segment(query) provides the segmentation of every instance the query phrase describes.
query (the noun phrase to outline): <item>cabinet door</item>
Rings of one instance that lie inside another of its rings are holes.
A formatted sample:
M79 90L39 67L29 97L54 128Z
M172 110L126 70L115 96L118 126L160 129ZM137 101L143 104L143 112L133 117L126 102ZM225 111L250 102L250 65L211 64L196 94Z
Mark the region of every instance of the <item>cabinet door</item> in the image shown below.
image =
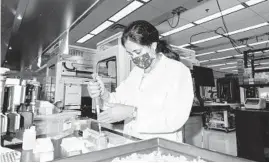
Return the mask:
M202 117L200 116L193 116L195 117L190 117L186 123L184 127L184 133L185 143L199 147L202 147Z

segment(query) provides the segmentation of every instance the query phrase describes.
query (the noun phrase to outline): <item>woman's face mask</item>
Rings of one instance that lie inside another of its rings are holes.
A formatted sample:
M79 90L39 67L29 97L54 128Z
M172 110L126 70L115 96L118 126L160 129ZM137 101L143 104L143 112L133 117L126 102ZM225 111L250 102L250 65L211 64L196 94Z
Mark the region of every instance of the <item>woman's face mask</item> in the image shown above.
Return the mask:
M128 52L131 57L132 60L134 64L138 67L142 69L146 69L150 67L153 61L156 57L153 57L156 55L152 54L155 52L155 49L151 47L142 46L138 44L128 40L125 44L126 51Z
M134 57L136 58L132 58L133 63L138 67L142 69L146 69L150 67L154 58L151 58L149 54L150 53L146 53L140 56Z

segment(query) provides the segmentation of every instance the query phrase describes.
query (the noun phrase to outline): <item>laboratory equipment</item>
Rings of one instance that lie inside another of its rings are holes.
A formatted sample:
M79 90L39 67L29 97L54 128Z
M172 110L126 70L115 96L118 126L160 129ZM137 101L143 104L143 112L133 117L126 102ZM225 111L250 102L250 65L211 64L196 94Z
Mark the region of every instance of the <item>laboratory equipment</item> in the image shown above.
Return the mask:
M207 112L203 115L205 115L205 122L204 127L207 129L213 129L227 132L234 131L235 129L235 115L233 111L229 105L221 104L220 105L214 104L216 105L204 106L207 108Z
M266 107L266 99L260 98L247 98L244 105L246 109L265 109Z
M213 70L209 68L196 66L193 66L193 73L194 79L196 84L200 86L207 86L214 87L215 85L214 79Z
M225 101L229 103L240 103L240 92L238 78L234 77L223 77L225 78L221 78L217 79L217 95L220 100L221 98L221 101Z
M3 109L4 93L6 79L6 75L5 77L6 72L10 71L9 70L5 68L1 68L0 66L0 110L1 118L0 116L1 120L1 135L6 133L7 131L8 120L7 116L3 114Z
M8 119L8 128L7 130L12 133L15 133L20 127L20 122L21 118L20 114L17 113L17 108L18 108L20 104L21 90L20 92L21 87L19 86L12 86L8 88L8 111L7 111L6 115Z

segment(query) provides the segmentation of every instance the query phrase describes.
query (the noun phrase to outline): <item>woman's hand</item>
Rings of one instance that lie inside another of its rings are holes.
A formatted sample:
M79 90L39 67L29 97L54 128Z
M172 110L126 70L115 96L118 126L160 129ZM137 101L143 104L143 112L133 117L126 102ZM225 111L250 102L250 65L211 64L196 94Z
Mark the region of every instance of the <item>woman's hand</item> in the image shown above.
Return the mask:
M93 74L93 78L96 80L92 80L89 84L88 87L89 89L89 93L91 98L95 98L100 97L105 100L104 98L108 98L109 94L109 93L105 88L104 84L100 77L96 74Z
M107 105L107 109L101 113L100 114L98 117L98 121L102 123L111 123L118 122L124 120L128 118L132 118L133 116L134 110L135 112L135 107L125 105L121 104L105 104Z

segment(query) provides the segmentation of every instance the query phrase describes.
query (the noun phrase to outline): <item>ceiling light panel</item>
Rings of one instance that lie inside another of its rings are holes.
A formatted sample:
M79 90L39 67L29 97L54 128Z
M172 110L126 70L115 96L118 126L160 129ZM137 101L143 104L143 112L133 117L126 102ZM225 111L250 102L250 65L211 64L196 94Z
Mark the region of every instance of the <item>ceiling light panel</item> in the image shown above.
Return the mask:
M141 2L137 1L134 1L128 5L117 13L110 18L108 19L111 21L116 22L120 20L134 11L143 5L145 5Z
M227 33L229 34L223 34L225 35L228 36L226 35L231 35L239 33L244 32L255 29L265 26L269 25L269 23L268 22L264 22L266 23L263 23L256 25L244 28L231 32Z
M264 69L269 69L269 67L259 67L254 69L257 69L255 70Z
M78 40L77 43L83 43L92 38L94 35L90 34L88 34Z
M188 23L190 24L187 24L183 26L176 28L170 31L166 32L160 35L165 36L172 35L172 34L185 30L194 26L196 26L192 23Z
M229 48L216 51L218 52L223 52L233 50L243 48L247 46L245 45L241 45L243 46L238 46L234 48Z
M244 55L242 54L236 54L238 55L234 55L234 57L242 57Z
M256 43L249 44L249 46L254 46L262 44L267 43L269 42L269 40L265 40L267 41L256 42Z
M191 45L189 44L183 44L185 45L177 46L183 48Z
M90 31L91 34L96 35L103 31L107 28L113 24L114 23L110 21L106 21L100 25L91 32Z
M264 65L265 65L269 64L269 62L264 62L259 64Z
M144 2L149 2L151 0L140 0Z
M229 56L225 57L217 58L210 59L211 61L222 60L227 59L232 57L233 56Z
M230 63L225 63L229 65L237 64L237 62L228 62Z
M221 70L232 69L237 68L237 66L234 66L230 67L220 68Z
M228 33L229 34L225 33L224 35L228 36L229 35L231 36L232 35L244 32L251 30L252 30L263 27L269 25L269 23L267 22L259 24L252 26L251 26L244 28L233 31ZM224 37L220 35L216 35L218 36L215 36L204 39L192 42L190 43L193 44L197 44L213 40ZM183 45L179 45L182 46L187 45L185 44Z
M209 52L205 53L197 54L196 57L203 56L211 54L216 53L214 50L213 52Z
M226 65L224 64L217 64L213 65L210 65L206 67L212 68L213 67L218 67Z
M249 6L251 6L265 1L267 0L250 0L246 2L245 3Z
M244 7L244 6L240 4L240 5L235 6L222 11L223 12L219 12L204 18L198 20L193 23L197 24L201 24L212 20L217 18L221 17L221 15L225 16L226 15L240 10L246 7Z
M216 39L223 37L220 35L216 36L215 36L208 38L197 41L190 43L192 44L196 44L205 42Z
M244 6L240 4L241 5L237 5L228 9L222 11L222 15L225 16L223 15L228 15L229 14L240 10L246 8Z
M201 63L209 62L211 60L201 60L203 61L198 61Z

